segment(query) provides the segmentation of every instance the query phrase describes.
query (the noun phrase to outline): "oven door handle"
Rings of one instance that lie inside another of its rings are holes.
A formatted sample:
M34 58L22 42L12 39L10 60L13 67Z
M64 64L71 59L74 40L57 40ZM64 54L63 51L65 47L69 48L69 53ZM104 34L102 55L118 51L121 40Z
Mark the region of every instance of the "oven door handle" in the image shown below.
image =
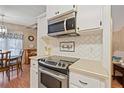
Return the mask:
M40 72L44 73L51 76L62 80L65 79L67 78L61 75L57 75L51 72L46 70L46 69L39 68Z
M66 18L64 21L64 31L66 31Z

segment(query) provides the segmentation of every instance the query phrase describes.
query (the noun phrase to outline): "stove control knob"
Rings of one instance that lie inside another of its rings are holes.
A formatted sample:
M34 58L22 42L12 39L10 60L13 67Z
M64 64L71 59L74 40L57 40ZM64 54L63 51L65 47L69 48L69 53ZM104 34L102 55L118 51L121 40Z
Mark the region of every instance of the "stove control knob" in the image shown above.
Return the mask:
M43 62L47 61L45 60L47 59L43 59Z
M45 62L45 59L41 59L41 61Z
M62 64L62 67L65 67L65 64Z
M58 66L61 66L61 63L59 63Z

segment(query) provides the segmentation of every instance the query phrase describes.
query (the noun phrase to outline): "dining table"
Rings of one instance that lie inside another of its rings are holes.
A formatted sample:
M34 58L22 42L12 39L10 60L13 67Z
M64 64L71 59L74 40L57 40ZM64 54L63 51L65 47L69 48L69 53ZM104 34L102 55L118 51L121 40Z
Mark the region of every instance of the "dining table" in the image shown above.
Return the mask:
M118 64L114 63L113 66L113 70L114 74L113 75L113 79L115 79L116 78L115 71L117 71L121 73L122 74L121 78L122 76L122 80L121 80L123 88L124 88L124 65L120 64Z
M10 55L10 61L18 61L18 58L21 56L17 55ZM3 53L10 52L12 51L6 50L1 50L0 53ZM1 58L0 57L0 59L1 59Z

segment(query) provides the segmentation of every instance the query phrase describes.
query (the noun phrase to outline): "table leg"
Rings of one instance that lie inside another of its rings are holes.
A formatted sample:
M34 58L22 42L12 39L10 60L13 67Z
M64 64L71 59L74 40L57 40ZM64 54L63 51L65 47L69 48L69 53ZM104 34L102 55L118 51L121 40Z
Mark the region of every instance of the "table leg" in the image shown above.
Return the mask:
M122 83L123 89L124 87L124 74L123 72Z
M113 81L115 78L115 67L113 65Z

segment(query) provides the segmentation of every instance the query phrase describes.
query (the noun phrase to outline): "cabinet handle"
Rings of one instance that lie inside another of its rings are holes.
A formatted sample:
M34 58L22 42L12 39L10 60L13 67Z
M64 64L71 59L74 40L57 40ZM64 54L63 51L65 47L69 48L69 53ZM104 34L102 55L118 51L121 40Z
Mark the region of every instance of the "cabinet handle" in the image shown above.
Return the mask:
M33 65L35 65L34 63Z
M75 8L75 5L73 5L73 8Z
M80 80L79 81L82 85L86 85L89 84Z
M102 21L100 21L100 26L102 26Z

